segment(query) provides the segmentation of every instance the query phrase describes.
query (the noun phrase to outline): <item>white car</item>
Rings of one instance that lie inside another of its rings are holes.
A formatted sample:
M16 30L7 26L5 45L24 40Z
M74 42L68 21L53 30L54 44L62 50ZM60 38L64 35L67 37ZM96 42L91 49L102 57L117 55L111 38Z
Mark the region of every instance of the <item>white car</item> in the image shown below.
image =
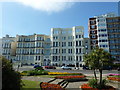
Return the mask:
M62 66L61 69L66 70L72 70L72 67L64 66Z

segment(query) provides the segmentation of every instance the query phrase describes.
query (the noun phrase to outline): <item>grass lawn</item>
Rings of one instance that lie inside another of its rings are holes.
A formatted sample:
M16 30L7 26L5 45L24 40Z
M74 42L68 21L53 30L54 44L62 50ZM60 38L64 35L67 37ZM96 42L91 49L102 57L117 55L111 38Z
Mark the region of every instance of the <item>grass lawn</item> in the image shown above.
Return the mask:
M24 90L35 89L36 90L37 89L41 90L39 84L41 83L38 81L33 81L27 80L23 80L21 81L25 84L24 85L21 90L22 90L26 89Z

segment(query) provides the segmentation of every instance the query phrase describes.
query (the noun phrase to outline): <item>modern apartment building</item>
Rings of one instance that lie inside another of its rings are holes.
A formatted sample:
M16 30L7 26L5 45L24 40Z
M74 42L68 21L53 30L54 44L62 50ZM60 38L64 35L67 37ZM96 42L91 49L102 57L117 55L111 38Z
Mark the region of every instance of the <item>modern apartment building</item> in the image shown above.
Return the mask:
M1 52L2 50L1 55L2 55L8 59L9 60L15 60L16 50L16 42L17 44L16 39L15 37L11 37L8 35L6 35L6 36L0 39L0 41L2 45L2 47L0 49Z
M84 38L84 28L81 26L74 26L76 27L68 28L51 28L51 47L52 45L51 50L51 64L54 65L58 66L67 65L75 65L77 67L82 66L84 64L83 61L83 56L86 50L87 52L87 49L91 49L88 47L89 39L86 38L85 41L86 39L86 49L83 47L85 47L84 44L85 43ZM89 53L89 50L88 51Z
M49 65L50 61L50 37L46 35L36 34L32 35L27 35L29 36L22 35L18 35L16 36L17 40L17 46L16 55L16 59L22 63L20 64L34 64L45 65Z
M120 17L108 17L110 18L106 18L107 25L108 37L109 47L109 51L112 55L114 58L117 58L115 59L120 61Z
M98 16L94 16L93 18L89 18L89 33L90 43L91 49L92 49L97 46L104 49L105 50L111 53L114 58L115 56L116 60L120 60L120 40L119 42L120 36L120 17L118 17L114 14L112 13L108 13L110 14L106 14Z

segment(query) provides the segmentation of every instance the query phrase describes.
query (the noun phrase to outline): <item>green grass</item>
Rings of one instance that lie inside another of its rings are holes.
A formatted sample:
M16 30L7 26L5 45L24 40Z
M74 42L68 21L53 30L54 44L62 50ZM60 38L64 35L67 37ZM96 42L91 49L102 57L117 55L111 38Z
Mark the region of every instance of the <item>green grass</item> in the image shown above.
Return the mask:
M23 80L21 81L25 84L24 85L21 90L22 90L26 89L24 90L36 89L34 90L39 89L40 90L40 85L39 87L40 82L38 81L33 81L27 80Z

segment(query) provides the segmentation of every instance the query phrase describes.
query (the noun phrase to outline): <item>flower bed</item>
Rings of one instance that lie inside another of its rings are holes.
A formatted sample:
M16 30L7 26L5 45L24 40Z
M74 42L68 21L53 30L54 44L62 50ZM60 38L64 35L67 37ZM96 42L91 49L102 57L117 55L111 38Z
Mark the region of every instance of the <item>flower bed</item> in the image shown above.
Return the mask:
M110 73L109 75L108 73L107 79L109 80L116 81L120 82L120 74L114 74Z
M57 84L52 84L45 82L41 82L40 85L41 89L44 90L53 90L51 89L56 90L66 90L59 85Z
M82 75L80 76L57 76L54 78L59 79L69 79L80 78L84 78L86 76Z
M82 75L82 73L74 73L62 72L48 72L48 75Z
M57 76L54 78L59 79L63 79L68 82L72 82L81 81L87 81L89 79L84 78L87 76L82 75L80 76Z
M120 74L115 74L112 73L108 74L108 76L120 76Z
M90 87L89 84L84 84L79 87L83 90L99 90L99 89ZM116 89L110 86L106 86L106 88L104 89L100 89L102 90L114 90Z
M120 83L120 78L114 77L108 77L107 76L108 80L119 81Z

